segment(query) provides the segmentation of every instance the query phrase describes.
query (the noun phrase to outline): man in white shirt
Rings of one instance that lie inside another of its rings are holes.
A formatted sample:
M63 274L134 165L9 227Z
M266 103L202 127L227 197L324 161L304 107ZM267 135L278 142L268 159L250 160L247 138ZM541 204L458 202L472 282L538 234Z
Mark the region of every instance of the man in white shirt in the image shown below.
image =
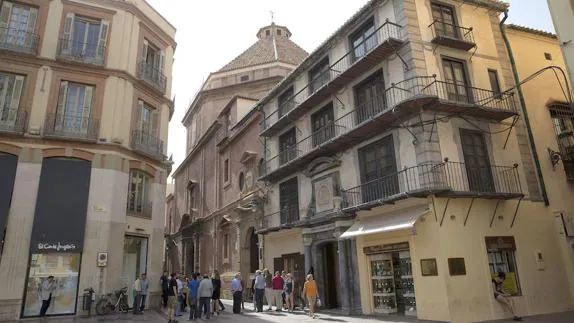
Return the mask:
M141 281L139 277L137 277L133 285L133 298L134 296L133 305L133 314L137 315L138 314L144 314L140 311L141 297L142 288L141 285Z
M44 280L41 286L42 306L40 311L40 315L41 317L45 316L48 309L50 305L52 299L53 293L56 289L57 285L54 279L54 276L50 276L45 280Z

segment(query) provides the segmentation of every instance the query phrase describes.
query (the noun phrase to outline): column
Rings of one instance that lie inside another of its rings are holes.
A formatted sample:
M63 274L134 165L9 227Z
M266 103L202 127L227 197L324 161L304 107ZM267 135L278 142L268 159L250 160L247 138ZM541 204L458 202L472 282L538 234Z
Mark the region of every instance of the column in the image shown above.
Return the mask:
M341 304L343 312L346 314L350 313L351 308L350 297L350 288L349 284L353 284L351 278L349 274L349 260L349 240L338 240L339 259L339 265L340 285Z
M242 253L240 247L240 241L241 237L240 232L240 222L237 220L234 224L236 232L236 237L235 246L234 248L236 252L235 254L236 260L235 265L233 269L234 272L240 272L241 270L241 259Z
M312 242L312 238L304 236L303 239L304 248L305 266L305 275L307 275L311 269L312 265L312 248L311 250Z
M360 288L360 281L358 265L358 261L356 243L356 239L349 239L349 244L348 261L351 275L350 276L350 294L352 314L354 315L358 315L362 314L362 310Z

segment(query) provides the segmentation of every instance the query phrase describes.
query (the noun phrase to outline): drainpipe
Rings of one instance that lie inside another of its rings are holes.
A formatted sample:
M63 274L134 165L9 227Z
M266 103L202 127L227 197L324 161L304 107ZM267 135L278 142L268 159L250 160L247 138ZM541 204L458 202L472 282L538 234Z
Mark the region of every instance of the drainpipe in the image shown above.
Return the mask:
M506 32L504 24L508 17L508 10L504 10L504 18L500 21L500 28L503 39L507 49L518 94L524 119L530 146L532 152L538 178L540 185L541 193L545 206L549 205L548 195L546 189L538 155L526 107L526 105L519 78L518 72L512 50Z

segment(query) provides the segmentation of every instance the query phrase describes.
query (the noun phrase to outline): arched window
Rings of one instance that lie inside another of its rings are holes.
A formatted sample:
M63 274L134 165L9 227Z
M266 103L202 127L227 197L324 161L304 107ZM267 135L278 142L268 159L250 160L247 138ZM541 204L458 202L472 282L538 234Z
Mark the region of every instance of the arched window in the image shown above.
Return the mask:
M137 214L142 216L151 217L151 202L150 195L151 181L151 177L147 174L139 170L133 170L130 172L129 187L128 204L127 208L128 212Z

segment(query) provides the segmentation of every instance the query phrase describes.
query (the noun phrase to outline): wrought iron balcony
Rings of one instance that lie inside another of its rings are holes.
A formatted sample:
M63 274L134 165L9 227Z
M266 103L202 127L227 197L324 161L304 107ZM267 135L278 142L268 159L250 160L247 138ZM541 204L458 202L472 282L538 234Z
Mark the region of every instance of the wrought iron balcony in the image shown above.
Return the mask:
M358 138L369 138L387 130L392 123L405 118L420 111L421 105L425 108L452 114L462 114L501 120L516 114L516 106L514 101L513 92L495 93L493 91L454 84L437 80L433 76L413 78L397 83L386 89L384 93L356 107L337 119L332 123L326 125L298 142L293 146L281 151L276 155L266 160L263 174L260 179L273 181L299 169L317 157L347 149L351 147L357 143Z
M36 33L31 33L26 30L13 29L13 28L0 27L0 49L23 53L36 54L37 52L39 41L39 37Z
M261 135L269 137L275 134L286 125L302 116L307 108L313 107L323 101L326 96L336 92L348 83L348 80L360 75L391 55L405 43L402 27L388 20L343 56L332 64L325 71L309 81L307 85L292 96L288 101L283 103L281 107L277 106L262 120L262 130Z
M140 61L138 65L137 74L138 78L159 91L164 94L166 93L166 89L167 79L161 70L148 63L144 61Z
M164 143L156 135L152 134L148 131L138 129L132 131L131 140L131 145L132 149L140 153L149 157L160 161L166 159L163 153L163 149Z
M127 211L128 215L139 217L148 218L152 218L152 214L153 206L152 202L149 201L141 203L142 202L136 203L135 200L131 199L128 204Z
M12 109L6 108L0 110L0 133L17 134L22 135L25 131L27 120L27 112L23 109Z
M106 50L106 46L95 43L91 43L79 42L68 39L60 39L58 47L58 58L64 60L96 65L101 66L105 65Z
M478 167L459 162L451 162L447 161L441 163L417 165L343 191L343 210L348 211L372 208L376 206L411 197L425 197L431 195L457 197L474 197L494 199L513 199L523 196L520 183L517 165L511 167L501 166Z
M47 113L44 126L43 135L45 137L68 140L95 141L98 139L100 120L88 116L53 113Z
M270 231L278 231L278 230L291 228L297 224L300 220L299 213L299 207L298 203L296 203L285 205L281 210L270 214L267 214L259 221L257 231L258 233L262 233Z
M435 44L449 47L467 51L476 47L476 45L473 34L473 29L459 26L440 20L434 20L429 26L433 33L433 38L431 42Z

